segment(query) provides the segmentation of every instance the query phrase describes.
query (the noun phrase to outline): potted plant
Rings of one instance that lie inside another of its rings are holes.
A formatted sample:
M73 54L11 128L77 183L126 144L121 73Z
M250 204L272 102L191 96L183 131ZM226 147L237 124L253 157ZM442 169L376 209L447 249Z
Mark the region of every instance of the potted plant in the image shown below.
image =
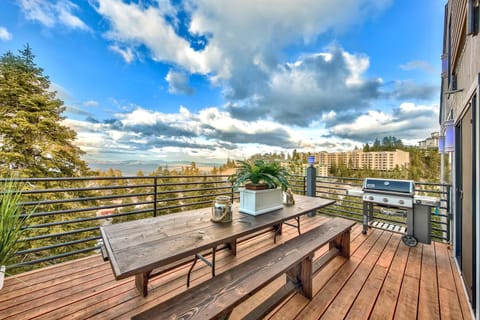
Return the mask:
M23 227L25 220L28 218L29 214L22 214L22 206L20 202L23 189L23 184L10 178L0 180L0 265L0 289L3 288L3 284L7 265L11 263L16 251L17 242L20 238L21 234L26 230Z
M244 188L240 188L240 204L239 211L253 215L265 213L282 208L283 197L282 192L288 189L289 183L287 179L288 173L279 163L271 161L265 161L261 159L251 161L238 161L239 165L236 173L231 176L229 180L233 182L234 189L244 185Z

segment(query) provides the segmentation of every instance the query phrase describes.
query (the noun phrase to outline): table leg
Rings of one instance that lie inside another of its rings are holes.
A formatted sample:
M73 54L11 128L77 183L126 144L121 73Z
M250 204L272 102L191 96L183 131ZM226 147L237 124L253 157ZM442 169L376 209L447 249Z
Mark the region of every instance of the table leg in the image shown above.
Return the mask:
M276 225L273 226L274 230L274 244L276 244L276 239L277 235L281 235L282 233L282 225L284 224L280 223L282 224Z
M213 247L212 250L212 261L210 267L211 265L212 271L212 277L215 277L215 264L216 258L215 260L216 256L216 247Z
M145 273L140 273L135 275L135 284L140 294L142 294L143 297L146 297L148 293L148 283L149 277L151 272L143 272Z
M212 268L212 277L216 276L215 275L215 266L216 250L216 246L212 248L212 262L208 261L205 257L200 254L195 254L193 263L190 268L187 275L187 287L191 286L190 285L191 272L193 271L194 266L195 266L198 259L199 259Z
M296 222L296 225L285 221L285 222L282 223L285 224L289 226L297 228L298 233L299 235L301 234L300 225L300 216L295 218L294 218Z
M196 264L198 257L198 256L199 255L195 254L193 263L190 268L187 275L187 289L190 285L191 272L192 272L194 267Z
M231 251L232 255L236 256L237 251L236 240L233 240L233 241L226 243L227 248Z

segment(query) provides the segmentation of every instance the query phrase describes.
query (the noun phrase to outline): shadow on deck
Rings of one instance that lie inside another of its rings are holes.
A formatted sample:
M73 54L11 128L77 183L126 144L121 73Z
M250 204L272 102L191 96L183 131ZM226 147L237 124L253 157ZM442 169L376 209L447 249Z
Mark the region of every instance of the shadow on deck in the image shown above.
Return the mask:
M361 225L356 225L352 231L351 240L351 258L336 257L314 278L314 298L310 301L299 294L293 294L268 315L267 319L426 319L472 319L463 288L449 248L446 244L436 243L410 248L401 243L401 235L377 229L370 230L367 235L361 235ZM0 319L126 319L185 290L188 265L177 267L152 280L149 284L149 294L145 299L136 291L133 278L115 281L109 262L103 262L100 254L89 257L25 273L5 280L5 286L0 292ZM250 239L246 239L239 244L237 256L232 256L223 250L217 254L217 274L274 246L271 231ZM286 279L282 276L234 309L231 319L240 319L284 283ZM192 286L210 277L210 270L204 265L198 263L192 277ZM302 218L302 229L306 231L328 219L327 217ZM296 235L295 228L284 227L283 235L278 238L282 242Z

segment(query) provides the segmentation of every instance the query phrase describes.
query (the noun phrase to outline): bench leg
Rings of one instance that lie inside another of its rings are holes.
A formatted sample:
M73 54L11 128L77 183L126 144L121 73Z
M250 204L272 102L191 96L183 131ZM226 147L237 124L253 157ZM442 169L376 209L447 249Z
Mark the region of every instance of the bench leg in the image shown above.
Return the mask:
M291 281L297 284L301 293L308 299L312 299L313 295L313 276L312 269L313 255L310 255L305 259L297 265L288 271L287 272L287 277L288 281Z
M351 257L350 256L350 229L345 232L336 237L336 238L329 243L329 247L330 249L335 248L339 249L341 255L347 258Z
M144 297L146 297L148 293L148 283L149 277L151 272L143 272L145 273L136 274L135 277L135 283L136 287L140 294Z
M232 312L232 310L223 315L218 318L218 320L227 320L229 319Z

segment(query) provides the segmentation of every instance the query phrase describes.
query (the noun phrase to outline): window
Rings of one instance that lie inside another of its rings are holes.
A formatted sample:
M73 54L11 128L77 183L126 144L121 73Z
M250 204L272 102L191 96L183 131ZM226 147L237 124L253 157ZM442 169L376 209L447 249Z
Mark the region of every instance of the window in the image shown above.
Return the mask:
M452 74L451 78L450 89L452 91L457 90L457 76L456 74Z
M479 32L480 7L480 0L468 0L468 4L467 23L467 35L476 34Z
M444 54L441 59L442 65L442 77L446 77L446 76L448 73L448 55Z

